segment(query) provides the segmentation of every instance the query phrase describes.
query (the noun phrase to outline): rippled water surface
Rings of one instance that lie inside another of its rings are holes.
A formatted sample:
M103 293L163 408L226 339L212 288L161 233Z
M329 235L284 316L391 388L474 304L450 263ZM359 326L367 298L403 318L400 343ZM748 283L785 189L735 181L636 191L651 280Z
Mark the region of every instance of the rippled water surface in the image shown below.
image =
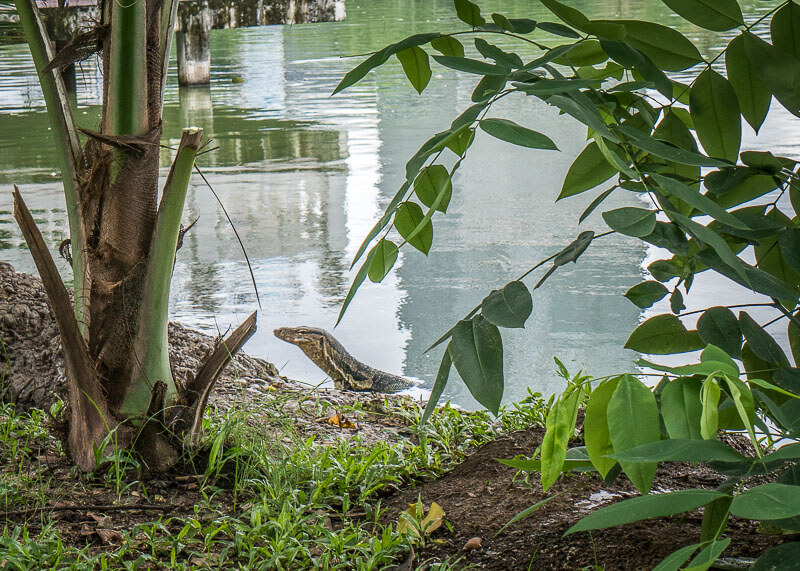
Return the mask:
M272 328L304 324L332 328L352 277L348 267L358 246L402 181L404 163L424 140L468 106L475 79L438 67L423 97L416 96L395 60L338 96L329 97L340 78L360 60L342 57L362 54L416 32L451 28L453 20L450 1L407 1L348 0L346 22L212 31L212 82L209 88L178 89L173 75L168 84L164 114L166 145L176 145L183 126L201 126L218 149L203 155L198 163L234 222L247 250L260 296L259 330L245 350L274 362L285 375L320 383L326 379L296 348L272 337ZM378 368L416 378L431 386L442 350L422 351L487 294L569 243L581 229L603 230L602 220L595 214L579 228L576 220L592 196L554 203L567 168L585 143L585 129L542 103L521 98L507 100L491 112L551 135L561 152L523 150L479 135L455 180L455 193L447 214L434 219L435 242L428 258L409 248L382 285L365 283L335 334L355 356ZM577 265L561 269L534 296L534 313L525 330L505 331L506 402L524 397L528 389L549 393L561 388L552 358L557 355L571 370L583 369L597 375L632 370L637 355L620 347L642 315L621 295L641 278L643 260L655 256L635 240L609 236L588 250ZM19 184L54 250L66 234L65 214L41 96L25 45L0 46L0 258L27 272L34 268L9 212L11 183ZM212 192L196 176L189 193L185 221L199 220L178 255L172 294L172 318L208 332L225 331L258 307L248 269L234 234ZM745 136L743 147L768 148L798 159L799 127L788 115L776 109L765 129L772 139ZM617 1L583 2L590 14L678 23L661 3ZM95 61L86 61L78 72L77 117L83 126L97 127L100 74ZM516 17L546 18L537 2L481 2L482 6ZM711 305L720 294L748 297L722 282L699 279L695 306ZM709 55L721 50L727 39L693 28L682 29ZM444 395L464 407L476 406L461 383L453 381ZM753 21L773 3L749 2L747 8ZM615 204L635 204L637 198L620 193ZM163 150L162 165L168 166L172 151Z

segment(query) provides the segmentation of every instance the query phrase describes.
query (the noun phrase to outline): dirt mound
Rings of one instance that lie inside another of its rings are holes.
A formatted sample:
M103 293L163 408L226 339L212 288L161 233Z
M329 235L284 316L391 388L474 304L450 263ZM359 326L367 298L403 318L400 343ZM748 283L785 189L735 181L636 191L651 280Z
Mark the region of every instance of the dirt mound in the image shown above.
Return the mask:
M536 570L598 568L608 570L650 570L668 555L682 547L699 541L702 516L700 509L681 516L648 520L606 530L576 533L562 538L566 530L592 510L639 494L626 477L622 476L609 486L596 475L562 476L546 494L542 493L537 473L528 480L515 476L517 471L497 462L496 458L510 458L522 454L530 457L543 438L544 430L537 427L513 433L484 445L453 470L439 479L404 489L382 502L388 508L383 523L396 522L400 512L420 498L426 508L434 501L441 506L452 529L452 533L443 526L433 534L433 538L416 555L416 564L435 558L464 556L458 566L474 565L482 569L532 569ZM715 488L724 478L705 466L676 463L660 466L652 489L659 491L672 491L691 488ZM723 557L754 558L782 540L778 537L756 533L759 524L734 518L724 536L733 539ZM503 526L523 509L556 494L560 495L526 518L497 533ZM469 539L481 537L481 548L462 551Z
M59 334L40 280L27 274L16 272L10 264L0 263L0 373L0 400L13 402L24 408L32 407L45 408L54 402L56 395L64 396L65 386L64 367ZM269 382L284 383L271 363L239 353L220 379L216 398L249 389L261 393ZM176 378L182 379L199 368L200 361L213 347L215 339L174 323L169 326L170 356Z

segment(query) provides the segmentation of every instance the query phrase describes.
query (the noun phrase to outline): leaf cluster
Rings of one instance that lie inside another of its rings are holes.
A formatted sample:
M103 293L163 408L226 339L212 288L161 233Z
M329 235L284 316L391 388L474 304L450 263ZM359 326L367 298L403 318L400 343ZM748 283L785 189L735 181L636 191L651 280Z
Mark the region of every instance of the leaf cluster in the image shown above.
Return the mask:
M581 224L613 194L639 195L642 204L601 211L608 233L585 230L570 244L487 297L433 345L447 342L427 414L443 392L453 365L477 401L496 414L504 393L502 328L523 327L533 313L533 292L558 268L577 259L597 238L614 232L663 249L669 255L648 265L649 278L624 294L638 308L669 307L638 325L624 347L652 356L702 351L699 363L674 368L643 360L638 365L665 375L654 389L630 374L604 379L591 392L582 376L572 378L547 415L547 434L538 455L526 467L541 472L543 488L548 488L563 471L592 469L609 479L623 471L642 493L648 494L658 461L711 461L731 478L719 491L695 490L641 497L594 513L570 531L586 530L706 507L702 541L673 554L659 569L691 568L707 568L728 546L722 535L729 514L768 521L795 530L800 517L795 449L800 433L800 169L794 159L742 148L743 121L758 133L771 109L779 106L800 119L800 4L786 0L759 17L745 17L737 0L662 0L679 17L712 32L735 33L720 54L708 60L688 37L663 24L636 20L592 19L558 0L540 0L559 22L543 22L497 14L486 15L470 0L454 0L455 13L467 29L414 36L378 51L345 77L335 91L344 89L396 54L412 86L421 94L432 79L430 62L477 77L471 105L452 121L450 128L428 139L406 165L405 180L359 250L353 264L362 264L342 312L366 276L379 282L396 262L399 247L408 244L427 255L432 246L434 214L444 214L454 192L453 178L475 138L485 134L509 144L545 151L558 150L552 138L509 119L488 116L494 103L514 93L542 101L586 126L588 143L569 168L556 201L591 192L597 194L579 218ZM720 305L687 312L684 300L690 293L697 274L711 272L753 292L753 303ZM753 445L754 457L744 457L715 439L719 431L746 431ZM569 450L579 404L586 398L585 448ZM489 41L498 36L540 51L532 60ZM532 289L522 280L552 261ZM778 481L752 487L752 478L769 474ZM764 37L753 32L762 21L770 25ZM676 81L669 73L678 71L692 81ZM398 247L389 236L394 231L402 238ZM788 347L776 341L776 333L788 339Z

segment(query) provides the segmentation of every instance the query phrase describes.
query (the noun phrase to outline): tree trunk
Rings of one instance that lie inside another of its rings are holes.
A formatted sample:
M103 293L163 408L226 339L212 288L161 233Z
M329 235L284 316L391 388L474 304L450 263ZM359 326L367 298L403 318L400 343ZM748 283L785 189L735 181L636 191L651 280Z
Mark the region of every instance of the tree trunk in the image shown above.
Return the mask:
M202 413L220 371L255 330L255 313L212 353L193 379L184 385L175 383L168 356L167 326L169 290L185 195L203 132L196 130L185 130L159 203L158 178L162 96L176 1L138 0L131 3L105 2L103 15L102 35L104 105L99 131L81 130L87 140L82 149L58 69L47 69L55 57L33 0L17 0L17 7L40 77L61 162L70 225L75 291L73 307L49 253L18 190L14 192L15 214L43 281L61 334L68 385L70 411L68 448L76 464L86 471L95 466L96 450L112 440L117 446L135 446L152 468L165 469L177 460L184 441L197 442Z

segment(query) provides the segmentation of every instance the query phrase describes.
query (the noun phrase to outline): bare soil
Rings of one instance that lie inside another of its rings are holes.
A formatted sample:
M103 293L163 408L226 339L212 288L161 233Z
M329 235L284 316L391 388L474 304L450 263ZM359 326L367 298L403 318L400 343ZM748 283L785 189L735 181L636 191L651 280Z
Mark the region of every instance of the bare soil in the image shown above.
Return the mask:
M383 501L386 511L384 523L397 521L399 514L420 498L426 508L434 501L441 506L453 531L441 526L415 555L415 563L461 556L459 568L471 565L481 569L504 570L518 569L549 570L579 569L630 570L652 569L669 554L682 547L699 541L702 515L700 510L679 516L647 520L612 529L563 535L572 525L595 509L639 494L628 479L621 475L612 485L606 485L597 475L587 474L563 476L544 494L536 473L529 481L495 459L531 454L541 442L544 432L539 426L507 435L481 447L454 469L437 480L409 486ZM733 540L724 555L729 565L756 557L771 547L792 538L759 533L758 523L734 518L725 534ZM691 488L714 488L724 479L707 466L675 463L660 467L653 485L654 491L672 491ZM521 510L554 494L561 494L528 517L496 533ZM466 542L480 537L480 548L465 550Z

